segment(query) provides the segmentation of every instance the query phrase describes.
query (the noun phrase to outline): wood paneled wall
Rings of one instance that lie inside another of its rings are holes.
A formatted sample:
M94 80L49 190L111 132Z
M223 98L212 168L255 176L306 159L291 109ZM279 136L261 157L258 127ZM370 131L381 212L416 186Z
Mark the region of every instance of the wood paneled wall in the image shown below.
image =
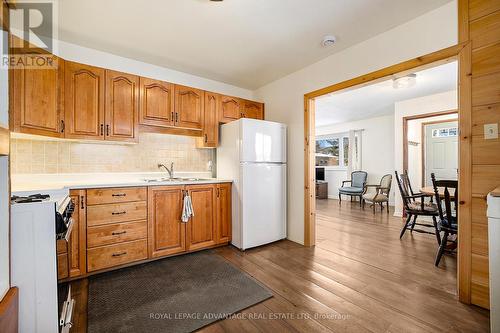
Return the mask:
M466 132L470 132L470 141L471 153L470 164L471 176L470 189L465 188L460 191L470 192L472 197L470 211L470 238L464 242L470 244L468 253L464 255L470 255L470 272L466 272L469 291L468 296L470 302L489 309L488 266L488 229L486 213L486 195L500 184L500 139L484 140L483 125L491 123L500 123L500 0L459 0L460 34L460 42L470 42L470 55L466 57L469 63L462 65L470 69L471 84L463 89L461 93L470 95L471 112L470 117L470 128L465 128Z

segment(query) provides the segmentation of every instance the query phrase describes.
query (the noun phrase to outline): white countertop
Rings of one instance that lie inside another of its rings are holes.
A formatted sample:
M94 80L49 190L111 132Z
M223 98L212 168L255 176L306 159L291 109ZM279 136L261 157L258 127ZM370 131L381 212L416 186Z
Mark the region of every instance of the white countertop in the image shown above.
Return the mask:
M92 173L70 174L14 174L11 178L11 189L12 193L30 191L46 191L64 189L76 189L95 188L118 187L155 186L178 185L208 184L217 183L232 182L232 180L211 178L209 172L176 172L173 177L192 178L200 178L204 180L157 181L151 182L145 180L148 179L168 178L168 174L161 172L151 172L149 173Z

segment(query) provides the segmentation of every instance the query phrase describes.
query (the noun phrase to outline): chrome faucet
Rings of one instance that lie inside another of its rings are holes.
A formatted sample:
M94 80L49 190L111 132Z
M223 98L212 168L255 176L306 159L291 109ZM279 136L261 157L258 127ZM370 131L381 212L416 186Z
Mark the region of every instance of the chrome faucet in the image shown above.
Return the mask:
M175 163L171 162L171 166L170 169L163 164L158 164L158 168L162 168L162 167L168 172L170 180L171 179L173 179L174 171L174 164Z

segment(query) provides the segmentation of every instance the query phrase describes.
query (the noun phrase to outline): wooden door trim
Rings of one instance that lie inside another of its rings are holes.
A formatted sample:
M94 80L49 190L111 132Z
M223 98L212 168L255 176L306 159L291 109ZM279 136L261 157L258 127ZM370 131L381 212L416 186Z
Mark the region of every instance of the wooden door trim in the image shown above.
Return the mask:
M471 253L471 202L472 198L471 187L472 170L471 165L471 76L471 46L468 40L468 31L463 26L468 23L468 15L463 13L468 10L468 0L459 0L459 44L425 55L351 79L308 93L304 95L304 242L305 246L315 246L315 179L314 168L312 168L314 147L311 146L311 139L314 139L314 99L320 96L345 89L365 84L407 71L415 70L416 68L457 57L459 65L459 105L460 161L459 171L460 177L459 184L462 199L459 208L459 215L461 219L459 226L459 236L460 240L458 255L458 288L459 300L470 305Z
M419 119L428 118L445 115L458 113L458 109L454 109L452 110L448 110L433 112L426 113L417 115L407 116L403 117L403 170L408 170L408 121Z
M421 154L422 158L421 159L422 177L421 182L423 188L425 185L425 141L426 133L424 133L425 130L425 126L430 125L449 122L456 121L458 122L458 118L456 119L447 119L431 121L421 123ZM406 162L408 165L408 160L406 157ZM407 148L408 144L404 146Z

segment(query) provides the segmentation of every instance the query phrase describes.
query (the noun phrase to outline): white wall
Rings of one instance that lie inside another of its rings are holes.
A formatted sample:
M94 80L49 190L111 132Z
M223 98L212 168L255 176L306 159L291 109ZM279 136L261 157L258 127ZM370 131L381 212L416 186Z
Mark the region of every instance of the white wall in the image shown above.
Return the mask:
M449 110L453 110L458 108L458 103L457 90L446 92L398 102L395 103L394 133L395 151L394 155L395 161L394 160L395 169L399 172L403 172L403 117ZM396 195L395 200L395 216L402 216L402 204L400 195ZM412 179L412 184L420 184L420 181ZM411 139L417 139L413 135L418 135L418 132L413 134ZM440 120L436 116L435 120ZM420 187L416 186L415 190Z
M9 209L10 205L9 190L9 158L4 156L5 157L0 157L0 300L4 297L9 288L9 257ZM4 127L8 127L8 74L7 69L0 68L0 126ZM1 51L3 48L2 41L7 39L5 35L1 37L0 46ZM3 30L1 34L7 34Z
M350 130L363 130L361 136L362 148L361 152L362 162L362 170L368 172L368 184L379 184L381 177L387 174L393 174L394 166L394 117L392 114L385 116L372 118L320 127L316 127L316 135L322 135L338 133L344 133ZM334 198L338 198L338 188L341 184L338 178L343 176L343 181L348 179L346 172L337 171L334 167L327 168L326 176L329 183L329 197ZM391 192L390 203L394 203L394 183Z
M288 125L288 225L288 238L293 241L303 243L304 239L304 119L303 111L304 94L355 77L457 44L457 4L455 0L404 24L324 59L303 69L264 86L256 91L256 96L266 103L266 119L282 122Z

